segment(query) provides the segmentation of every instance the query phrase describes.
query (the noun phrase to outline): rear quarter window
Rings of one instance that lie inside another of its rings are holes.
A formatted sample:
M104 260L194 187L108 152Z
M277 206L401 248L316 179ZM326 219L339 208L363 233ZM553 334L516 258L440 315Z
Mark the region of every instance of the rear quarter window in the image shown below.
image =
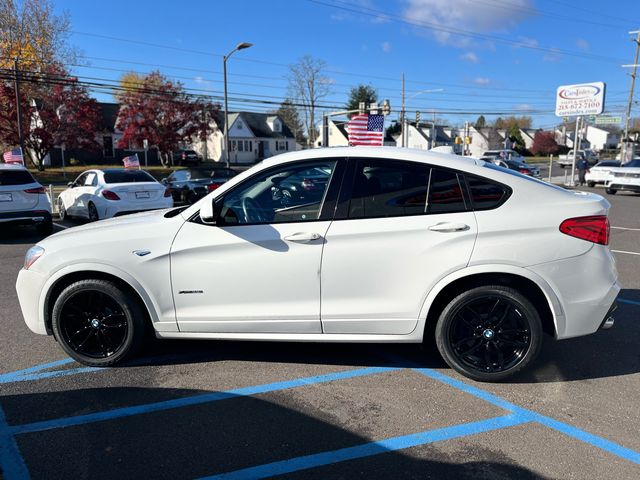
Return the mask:
M29 171L25 170L0 170L0 186L22 185L27 184L36 183L36 181Z
M510 188L499 183L484 178L466 175L466 179L474 210L488 210L497 208L501 205L508 199L512 192Z

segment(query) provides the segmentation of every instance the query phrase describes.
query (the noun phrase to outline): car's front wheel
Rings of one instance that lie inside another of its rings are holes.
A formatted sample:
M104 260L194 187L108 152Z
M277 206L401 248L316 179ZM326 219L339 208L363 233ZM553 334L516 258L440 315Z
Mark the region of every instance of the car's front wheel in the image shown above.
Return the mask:
M442 312L436 325L436 343L439 351L447 363L458 372L477 381L498 381L506 379L524 368L534 360L540 349L542 341L542 325L538 312L528 299L515 289L499 285L476 287L453 298Z
M94 222L99 220L99 215L97 209L94 204L91 202L87 204L87 209L88 221L90 222Z
M612 195L614 195L618 192L616 191L618 190L610 188L606 188L606 193Z
M143 310L135 299L112 282L98 279L86 279L74 283L65 288L60 294L54 305L52 315L52 327L55 338L67 354L82 364L101 367L114 365L134 353L140 345L144 336L145 323Z
M68 216L66 209L63 202L62 198L58 198L57 204L58 210L58 216L60 221L64 221Z

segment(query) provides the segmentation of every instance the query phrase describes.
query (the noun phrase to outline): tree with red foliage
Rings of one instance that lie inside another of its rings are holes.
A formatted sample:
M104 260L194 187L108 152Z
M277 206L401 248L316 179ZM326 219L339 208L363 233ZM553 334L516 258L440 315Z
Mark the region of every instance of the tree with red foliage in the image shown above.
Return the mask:
M163 164L168 165L172 162L172 152L179 149L181 145L195 138L205 139L207 134L211 132L212 121L216 119L219 111L217 106L201 99L194 100L185 92L181 83L171 81L156 71L144 77L133 87L126 89L120 96L121 106L116 127L124 133L119 143L119 148L140 147L146 139L150 145L157 147Z
M546 155L558 153L559 147L557 143L553 132L539 131L535 133L533 144L531 148L531 152L535 155Z
M22 126L25 149L24 155L40 170L44 170L44 160L54 146L64 144L67 148L100 149L95 139L100 119L99 107L96 101L89 97L88 91L78 83L77 78L69 76L61 66L51 66L38 72L33 71L20 73L21 89ZM14 84L10 80L0 81L0 141L6 145L19 145Z

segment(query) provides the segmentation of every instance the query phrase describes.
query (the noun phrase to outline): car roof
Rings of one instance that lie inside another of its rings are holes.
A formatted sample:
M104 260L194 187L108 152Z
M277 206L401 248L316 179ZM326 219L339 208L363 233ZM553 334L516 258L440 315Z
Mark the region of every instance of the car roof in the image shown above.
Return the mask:
M27 169L24 165L18 164L12 164L0 163L0 169L5 170L27 170Z
M471 166L478 166L485 162L474 157L464 157L454 154L426 151L427 150L393 147L377 147L359 146L357 147L327 147L303 150L276 155L263 161L265 166L273 166L294 161L341 157L356 158L375 158L404 160L430 164L436 164L453 168L467 169Z

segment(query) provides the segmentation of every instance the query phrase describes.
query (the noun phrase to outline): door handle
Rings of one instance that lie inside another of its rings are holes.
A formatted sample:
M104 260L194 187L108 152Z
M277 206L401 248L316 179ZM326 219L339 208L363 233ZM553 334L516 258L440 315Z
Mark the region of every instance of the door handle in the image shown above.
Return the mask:
M441 222L428 227L429 230L439 232L454 232L465 231L470 229L469 225L463 223L457 222Z
M284 240L291 242L302 243L308 243L312 241L320 239L321 235L317 233L299 232L300 233L295 233L284 237Z

